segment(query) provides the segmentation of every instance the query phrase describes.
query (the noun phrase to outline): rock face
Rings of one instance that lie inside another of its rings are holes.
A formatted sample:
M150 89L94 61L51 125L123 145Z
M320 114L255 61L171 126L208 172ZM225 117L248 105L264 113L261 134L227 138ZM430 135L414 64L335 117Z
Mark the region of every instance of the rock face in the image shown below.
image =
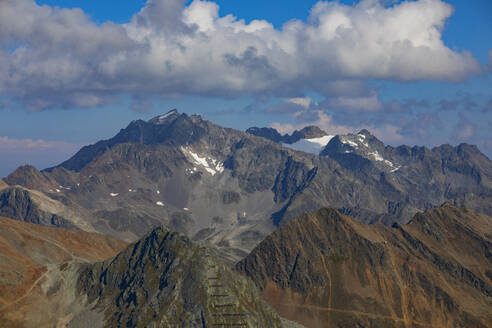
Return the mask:
M252 278L262 290L263 296L281 315L310 327L418 327L422 326L443 327L491 327L492 317L492 218L447 203L438 208L417 214L407 225L396 224L390 228L380 224L366 225L357 222L333 209L324 209L293 219L268 237L254 249L250 255L237 264L237 269Z
M216 247L218 252L233 262L243 258L267 235L280 225L301 214L325 207L333 207L363 222L381 222L390 225L394 222L408 222L416 212L437 206L446 201L492 215L492 164L476 147L463 144L457 147L443 146L432 149L402 146L397 148L386 146L367 131L362 131L357 135L335 136L323 150L323 157L286 148L275 142L243 132L217 126L197 115L188 116L174 110L147 122L140 120L132 122L114 137L83 148L74 156L57 167L40 172L29 166L20 167L5 179L10 186L20 185L39 196L37 204L50 214L57 214L85 230L102 232L127 241L135 241L153 228L162 224L184 233L195 240ZM306 128L297 133L310 137L326 134L314 128Z
M261 300L259 292L250 280L240 276L215 258L209 250L195 244L182 234L161 227L156 229L113 259L94 265L87 265L81 269L77 287L80 295L87 295L91 308L86 310L99 312L105 316L101 327L119 327L123 326L140 327L204 327L227 326L262 327L281 327L281 321L274 311ZM68 327L87 327L87 312L84 312L72 319Z
M48 213L40 209L38 204L33 200L28 190L22 188L10 187L12 188L7 188L0 191L0 215L11 218L16 220L50 226L61 227L69 229L79 229L76 225L61 216L52 213Z
M2 328L19 327L42 327L63 317L64 313L60 312L57 305L63 305L63 299L58 303L53 299L57 299L56 291L62 284L59 266L63 264L65 268L75 263L100 261L115 255L128 244L103 235L42 226L0 217L0 320ZM48 288L51 284L54 288Z

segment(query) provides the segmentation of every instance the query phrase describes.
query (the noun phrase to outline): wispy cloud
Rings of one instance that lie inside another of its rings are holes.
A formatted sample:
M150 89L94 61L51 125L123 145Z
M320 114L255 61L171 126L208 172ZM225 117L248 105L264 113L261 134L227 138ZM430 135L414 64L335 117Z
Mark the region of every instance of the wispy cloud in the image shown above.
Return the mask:
M17 139L4 136L0 136L0 177L7 175L20 165L30 164L35 166L40 169L55 165L67 159L74 154L77 150L81 148L82 144L75 144L62 141L49 141L41 139Z
M32 139L15 139L4 136L0 136L0 151L11 151L15 152L34 151L45 151L56 150L62 152L71 152L79 148L80 145L69 143L62 141L48 141L41 139L34 140Z
M81 9L63 9L37 5L34 0L4 0L0 5L0 95L7 95L13 100L32 109L91 107L114 102L119 95L125 93L136 96L135 110L145 111L148 105L137 100L144 95L180 95L187 94L234 97L246 94L263 95L291 98L298 97L307 90L339 98L339 102L351 107L356 105L344 97L363 97L365 79L381 79L408 81L427 79L434 80L459 81L478 73L482 69L470 52L449 49L442 41L442 32L448 18L453 14L453 7L440 0L406 1L387 7L374 0L361 0L356 6L348 6L335 2L319 2L312 9L306 23L296 20L289 21L280 30L266 20L254 20L248 23L231 15L219 16L219 7L215 2L195 0L189 4L184 0L149 0L143 9L126 24L105 23L101 25L94 23Z

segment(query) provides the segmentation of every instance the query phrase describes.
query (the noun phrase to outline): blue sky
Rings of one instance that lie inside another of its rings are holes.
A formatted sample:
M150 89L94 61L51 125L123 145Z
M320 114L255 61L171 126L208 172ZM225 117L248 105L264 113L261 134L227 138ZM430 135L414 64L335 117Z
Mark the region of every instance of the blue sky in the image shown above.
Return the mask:
M197 113L220 125L241 129L251 126L274 126L285 133L309 124L317 124L330 133L342 133L367 128L388 144L402 144L435 146L443 143L458 144L462 142L477 144L486 155L492 157L492 0L349 1L225 1L144 0L133 1L19 0L2 2L0 10L0 150L0 176L5 176L18 166L29 163L41 168L56 164L67 158L83 145L112 136L134 119L147 119L174 108L190 114Z

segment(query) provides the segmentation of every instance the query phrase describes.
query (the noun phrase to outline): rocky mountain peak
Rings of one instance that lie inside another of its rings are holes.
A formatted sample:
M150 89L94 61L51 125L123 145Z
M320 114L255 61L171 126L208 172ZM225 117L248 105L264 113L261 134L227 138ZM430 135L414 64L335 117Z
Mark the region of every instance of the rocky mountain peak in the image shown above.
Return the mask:
M275 142L280 143L282 142L283 138L283 137L276 129L269 127L261 127L263 128L255 127L251 127L246 130L247 133L260 137L262 137Z
M359 131L358 134L361 135L365 135L366 137L368 136L372 136L371 132L370 131L366 129L363 129Z
M296 130L291 136L291 138L296 139L297 139L297 136L303 139L319 138L328 135L327 133L318 127L313 125L309 126L307 126L298 131Z
M158 227L113 259L93 265L88 265L82 270L77 285L80 294L88 296L89 304L95 307L89 311L97 311L100 306L106 307L106 326L130 326L141 327L154 326L181 327L243 326L258 327L281 327L280 317L261 299L258 291L250 280L235 273L227 266L216 258L210 250L193 242L183 234L171 231L164 227Z
M377 167L385 171L395 172L402 166L391 159L384 144L367 130L363 129L359 133L355 134L338 135L331 139L324 149L320 153L321 156L328 156L340 162L344 166L348 165L352 167L359 165L365 165L367 159ZM360 159L366 159L361 161Z
M148 121L148 123L155 124L157 125L162 124L167 121L173 120L174 119L181 114L176 110L178 109L173 109L168 112L164 114L160 115L157 116Z

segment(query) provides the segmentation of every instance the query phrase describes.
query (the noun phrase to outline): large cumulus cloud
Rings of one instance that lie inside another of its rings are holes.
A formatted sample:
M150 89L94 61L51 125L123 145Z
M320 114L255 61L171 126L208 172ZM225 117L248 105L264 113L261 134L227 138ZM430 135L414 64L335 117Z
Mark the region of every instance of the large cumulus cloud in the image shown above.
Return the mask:
M424 0L403 2L390 7L383 6L377 0L362 0L357 6L347 6L334 2L319 2L312 8L307 23L292 19L279 30L266 20L254 20L248 23L231 15L219 17L217 3L197 0L187 5L185 0L149 0L143 9L126 24L105 23L99 26L79 9L63 9L37 5L33 0L0 0L0 95L32 109L86 107L92 107L111 102L120 94L131 94L138 98L147 95L198 95L232 97L248 94L287 97L296 97L307 91L314 91L327 95L337 94L339 103L351 108L357 107L358 103L343 98L348 86L361 87L361 79L385 79L402 81L433 80L459 81L479 72L481 67L469 52L448 49L442 40L442 32L447 19L453 14L453 7L441 0ZM369 102L378 110L376 99L372 95L359 99L359 103Z

